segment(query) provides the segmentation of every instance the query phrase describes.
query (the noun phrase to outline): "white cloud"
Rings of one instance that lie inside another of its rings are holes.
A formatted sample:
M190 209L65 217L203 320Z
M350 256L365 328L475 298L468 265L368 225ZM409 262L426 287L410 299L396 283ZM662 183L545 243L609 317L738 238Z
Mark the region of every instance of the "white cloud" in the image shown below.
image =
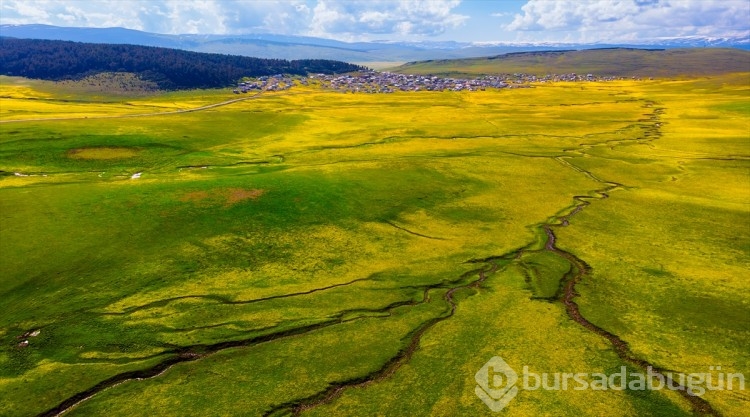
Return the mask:
M522 8L522 13L514 15L514 20L503 29L521 32L519 39L580 42L601 41L630 41L649 38L689 36L695 35L708 36L732 36L747 35L750 31L750 2L745 0L557 0L529 0Z
M459 4L460 0L382 0L360 1L297 0L103 0L2 0L0 11L0 24L24 24L35 23L65 26L110 27L116 26L167 34L194 33L227 34L232 33L267 32L286 34L300 34L351 39L364 39L394 35L405 37L433 36L462 25L469 18L452 12Z
M334 2L334 1L319 0L314 9L309 34L317 36L328 36L345 37L350 39L369 38L373 36L397 33L404 36L434 36L444 33L447 29L459 27L469 18L452 12L461 2L456 0L445 1L427 0L382 0Z
M346 40L366 40L379 39L404 40L459 37L465 40L493 40L591 42L637 41L646 38L698 35L711 37L746 35L750 33L750 0L530 0L517 12L498 9L500 3L477 0L464 9L474 14L472 21L458 11L462 9L460 0L0 0L0 24L22 24L37 23L64 26L105 27L122 27L166 34L195 33L212 34L269 33L316 36Z

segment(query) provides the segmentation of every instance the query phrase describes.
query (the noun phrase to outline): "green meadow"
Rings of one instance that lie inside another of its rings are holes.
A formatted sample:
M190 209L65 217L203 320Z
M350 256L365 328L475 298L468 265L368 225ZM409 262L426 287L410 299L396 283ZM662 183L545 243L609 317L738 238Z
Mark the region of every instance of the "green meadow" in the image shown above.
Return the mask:
M493 415L475 393L475 374L492 356L500 356L519 373L524 366L538 373L645 372L644 364L675 373L704 373L721 365L724 372L750 374L750 123L750 74L697 79L536 84L532 88L471 92L417 92L380 95L338 93L303 85L193 112L178 112L239 98L227 90L111 96L10 77L0 80L0 415L206 415ZM748 390L711 390L695 401L673 390L539 390L521 390L501 413L510 416L743 416L750 405Z
M488 74L521 73L540 75L577 73L582 74L592 73L599 76L603 75L619 77L668 78L692 78L746 72L750 63L750 51L731 48L691 48L657 49L602 48L586 50L548 51L513 53L489 57L420 61L406 63L392 68L393 71L414 74L436 74L450 76L476 76Z

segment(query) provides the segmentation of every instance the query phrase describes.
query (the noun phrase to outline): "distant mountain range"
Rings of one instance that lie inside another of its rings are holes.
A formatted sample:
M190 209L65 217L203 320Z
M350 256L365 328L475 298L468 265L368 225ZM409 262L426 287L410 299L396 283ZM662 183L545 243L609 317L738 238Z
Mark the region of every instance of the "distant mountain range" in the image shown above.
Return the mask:
M268 34L222 35L166 35L121 28L90 28L60 27L45 25L0 25L0 36L20 38L58 40L165 47L198 52L216 53L278 59L328 59L359 63L378 62L395 62L492 56L511 52L582 49L613 47L658 48L715 47L736 48L750 50L750 37L730 38L686 37L660 39L634 44L616 44L510 43L421 42L390 42L380 41L351 43L322 38Z

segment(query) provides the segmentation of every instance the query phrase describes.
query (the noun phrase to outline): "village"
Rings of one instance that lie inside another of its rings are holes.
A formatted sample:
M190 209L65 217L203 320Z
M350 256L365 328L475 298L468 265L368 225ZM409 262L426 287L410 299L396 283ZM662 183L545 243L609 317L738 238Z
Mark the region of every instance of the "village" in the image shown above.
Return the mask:
M495 75L478 77L473 79L442 77L431 75L417 75L372 71L364 71L356 73L339 75L316 74L305 77L293 77L282 75L264 76L253 79L247 79L239 83L233 91L237 94L255 91L280 91L289 89L296 84L305 86L315 84L327 89L347 93L393 93L399 91L483 91L487 89L518 88L524 88L529 87L531 83L611 81L624 78L611 76L596 76L592 74L550 74L543 76L521 73Z

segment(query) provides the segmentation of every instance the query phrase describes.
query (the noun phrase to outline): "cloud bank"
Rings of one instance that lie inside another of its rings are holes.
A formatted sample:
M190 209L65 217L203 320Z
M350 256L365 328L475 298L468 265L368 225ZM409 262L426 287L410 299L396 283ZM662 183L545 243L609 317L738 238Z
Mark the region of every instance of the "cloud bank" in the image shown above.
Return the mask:
M385 0L354 1L302 0L270 1L184 0L93 0L85 1L63 0L3 0L0 12L0 22L4 24L26 24L33 23L63 26L102 27L123 27L151 32L169 34L203 33L208 34L235 34L261 32L296 35L307 35L352 40L382 37L426 37L440 35L448 29L460 27L469 18L454 12L460 0L411 0L407 1Z
M522 13L515 14L513 21L504 27L505 30L521 32L524 38L577 42L610 41L635 41L648 38L666 38L692 36L719 37L736 36L748 36L750 23L750 1L746 0L591 0L587 1L567 0L529 0L522 8Z
M291 35L307 35L348 41L381 39L388 40L447 39L454 37L479 41L523 41L580 42L636 41L655 38L693 36L718 37L750 35L750 0L538 0L498 2L478 0L265 0L1 0L0 5L0 24L47 24L61 26L102 27L121 27L165 34L226 34L271 33Z

